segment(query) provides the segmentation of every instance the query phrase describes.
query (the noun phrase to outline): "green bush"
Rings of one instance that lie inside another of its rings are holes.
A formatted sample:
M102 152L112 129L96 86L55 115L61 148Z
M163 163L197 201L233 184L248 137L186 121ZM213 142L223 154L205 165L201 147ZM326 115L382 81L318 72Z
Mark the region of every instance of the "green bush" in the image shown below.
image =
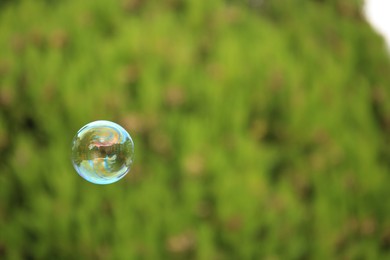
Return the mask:
M26 1L3 1L0 9L0 258L13 259L282 259L384 259L390 256L390 208L386 200L390 195L390 90L389 58L385 55L383 43L361 17L358 2L350 1L211 1L149 0L103 1ZM99 119L115 121L130 131L135 143L135 160L132 172L116 184L101 186L88 183L77 175L70 162L71 139L83 124Z

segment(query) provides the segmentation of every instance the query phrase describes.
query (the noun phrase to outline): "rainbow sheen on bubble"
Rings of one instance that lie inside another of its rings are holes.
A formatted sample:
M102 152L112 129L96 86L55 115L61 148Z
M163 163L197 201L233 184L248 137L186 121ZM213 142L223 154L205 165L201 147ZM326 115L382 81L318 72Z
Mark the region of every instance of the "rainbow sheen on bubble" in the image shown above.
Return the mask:
M130 169L133 161L134 149L134 144L130 135L123 127L113 122L101 120L89 123L79 130L73 140L72 151L72 162L75 169L81 177L90 182L97 184L108 184L116 182L125 176Z

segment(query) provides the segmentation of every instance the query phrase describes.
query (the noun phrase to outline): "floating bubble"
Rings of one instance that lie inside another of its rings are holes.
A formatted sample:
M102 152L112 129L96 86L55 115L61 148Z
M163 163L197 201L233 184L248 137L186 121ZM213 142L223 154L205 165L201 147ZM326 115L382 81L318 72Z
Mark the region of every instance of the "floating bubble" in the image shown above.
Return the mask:
M95 121L86 125L79 130L73 140L72 151L72 162L75 169L81 177L90 182L97 184L109 184L117 181L124 177L130 169L133 160L134 148L134 144L128 132L118 124L108 121Z

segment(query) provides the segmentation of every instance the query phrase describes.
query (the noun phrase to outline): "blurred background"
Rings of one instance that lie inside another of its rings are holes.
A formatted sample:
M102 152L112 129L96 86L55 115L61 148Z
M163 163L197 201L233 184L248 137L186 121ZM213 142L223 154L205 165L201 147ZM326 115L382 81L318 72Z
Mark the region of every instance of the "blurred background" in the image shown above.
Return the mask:
M384 259L390 256L390 140L390 64L383 39L375 33L364 18L362 1L310 0L230 0L200 1L164 0L4 1L0 1L0 259ZM118 183L102 186L89 183L76 174L70 160L71 141L78 129L87 123L99 119L117 122L129 131L135 141L135 160L131 172Z

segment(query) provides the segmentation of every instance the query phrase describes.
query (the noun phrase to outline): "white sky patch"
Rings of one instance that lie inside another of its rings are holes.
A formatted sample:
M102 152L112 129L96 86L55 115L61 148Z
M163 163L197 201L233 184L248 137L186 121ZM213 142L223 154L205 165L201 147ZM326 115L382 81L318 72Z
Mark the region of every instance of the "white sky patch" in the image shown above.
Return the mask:
M372 26L377 32L383 36L386 42L389 49L390 49L390 0L365 0L364 12L367 19Z

